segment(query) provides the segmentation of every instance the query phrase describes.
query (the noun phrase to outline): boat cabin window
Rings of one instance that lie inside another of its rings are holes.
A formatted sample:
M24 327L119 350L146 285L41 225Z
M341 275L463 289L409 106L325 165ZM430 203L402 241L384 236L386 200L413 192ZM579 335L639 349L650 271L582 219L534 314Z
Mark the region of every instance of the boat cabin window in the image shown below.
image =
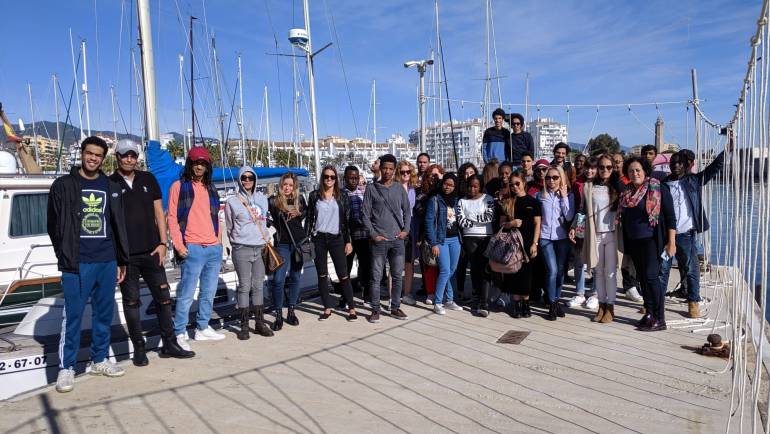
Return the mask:
M47 234L47 205L48 193L13 194L12 199L9 229L9 237L15 237L35 236Z

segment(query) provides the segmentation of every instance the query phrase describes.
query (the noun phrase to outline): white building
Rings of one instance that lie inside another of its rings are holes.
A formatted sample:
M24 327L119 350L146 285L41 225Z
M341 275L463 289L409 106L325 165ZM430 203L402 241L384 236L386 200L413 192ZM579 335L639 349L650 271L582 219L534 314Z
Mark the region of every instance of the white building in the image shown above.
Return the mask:
M425 151L431 156L431 160L443 165L444 167L456 169L458 165L468 161L477 165L481 164L481 145L484 129L481 119L472 119L465 121L455 121L451 126L449 122L427 126ZM419 144L419 131L415 130L410 135L410 143ZM454 150L453 146L456 146L459 160L459 164L454 163ZM454 132L454 143L451 137Z
M529 122L527 131L532 135L535 147L536 158L544 158L548 159L552 158L552 152L553 146L560 142L568 143L568 132L566 126L550 118L541 118Z

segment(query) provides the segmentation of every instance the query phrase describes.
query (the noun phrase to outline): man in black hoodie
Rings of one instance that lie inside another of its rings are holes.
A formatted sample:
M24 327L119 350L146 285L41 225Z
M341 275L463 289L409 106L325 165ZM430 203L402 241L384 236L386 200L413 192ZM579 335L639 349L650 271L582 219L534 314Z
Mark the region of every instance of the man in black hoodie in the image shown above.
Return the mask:
M512 131L510 145L506 150L506 160L511 163L515 171L520 167L522 158L525 153L529 153L530 156L534 155L534 142L530 133L523 130L524 126L524 117L518 113L512 113L510 123Z
M56 389L60 392L70 392L74 387L74 371L80 346L80 327L85 308L90 298L92 313L92 333L90 374L111 377L124 376L125 370L107 359L111 335L111 324L114 312L115 285L123 280L129 255L128 242L123 212L121 185L107 178L100 170L108 149L106 142L97 136L85 138L81 145L82 166L73 168L69 175L65 175L55 180L50 189L47 210L47 230L57 258L64 297L64 307L59 353L60 357L60 370L57 378Z

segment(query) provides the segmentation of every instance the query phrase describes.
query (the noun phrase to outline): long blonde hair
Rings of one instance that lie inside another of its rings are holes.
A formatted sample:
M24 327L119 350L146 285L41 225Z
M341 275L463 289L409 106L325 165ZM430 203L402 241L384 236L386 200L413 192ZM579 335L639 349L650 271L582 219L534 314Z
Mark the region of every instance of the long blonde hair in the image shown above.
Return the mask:
M516 201L518 196L514 192L512 187L510 186L515 178L519 179L521 182L526 196L526 184L527 186L526 176L522 170L518 170L511 174L509 181L509 189L508 193L506 197L502 202L502 208L507 217L511 220L515 219L514 218L515 208Z
M564 186L566 186L568 191L570 190L570 184L568 180L562 167L556 166L552 166L548 168L545 175L547 178L549 171L553 170L557 171L560 177L558 187L557 185L556 190L560 189ZM546 185L546 181L544 176L543 188L542 186L541 192L542 196L546 198L548 197L548 189Z
M299 192L299 185L297 176L291 172L287 172L279 178L278 189L276 195L276 205L282 212L289 212L288 199L292 199L293 205L298 209L300 209ZM283 194L282 187L283 181L289 178L292 179L294 187L290 197Z
M415 166L410 162L406 160L402 160L397 164L396 171L397 178L401 184L400 171L403 166L409 167L410 173L410 177L408 187L416 188L418 184L418 179Z

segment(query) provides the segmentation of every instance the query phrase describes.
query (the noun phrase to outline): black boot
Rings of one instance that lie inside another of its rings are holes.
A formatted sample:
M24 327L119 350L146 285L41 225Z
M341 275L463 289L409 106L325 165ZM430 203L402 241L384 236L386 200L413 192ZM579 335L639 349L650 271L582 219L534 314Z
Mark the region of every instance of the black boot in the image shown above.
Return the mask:
M294 306L290 305L288 308L286 322L290 325L294 326L298 326L299 325L299 321L296 315L294 310Z
M272 330L275 331L280 331L282 328L283 324L282 309L275 311L276 318L274 322L273 321Z
M523 318L527 318L531 317L531 311L529 303L529 300L523 300L522 303L522 316Z
M521 318L522 314L522 308L521 301L517 300L511 302L511 316L516 319Z
M554 302L554 303L556 307L556 313L558 317L565 317L565 313L562 307L560 302L558 300Z
M134 349L134 353L132 359L134 365L140 367L149 365L149 361L146 355L144 339L140 341L133 342Z
M558 303L556 302L552 302L549 307L549 311L546 319L550 321L556 321L557 317L557 311Z
M167 338L163 338L163 345L160 349L160 357L163 358L171 357L174 358L191 358L195 356L195 352L186 350L181 347L174 336Z
M249 320L249 308L239 308L240 318L240 328L236 335L239 340L247 340L250 338L250 334L248 326Z
M253 310L255 318L255 329L256 333L262 336L268 337L274 335L273 331L268 327L264 320L264 309L262 305L253 306Z

